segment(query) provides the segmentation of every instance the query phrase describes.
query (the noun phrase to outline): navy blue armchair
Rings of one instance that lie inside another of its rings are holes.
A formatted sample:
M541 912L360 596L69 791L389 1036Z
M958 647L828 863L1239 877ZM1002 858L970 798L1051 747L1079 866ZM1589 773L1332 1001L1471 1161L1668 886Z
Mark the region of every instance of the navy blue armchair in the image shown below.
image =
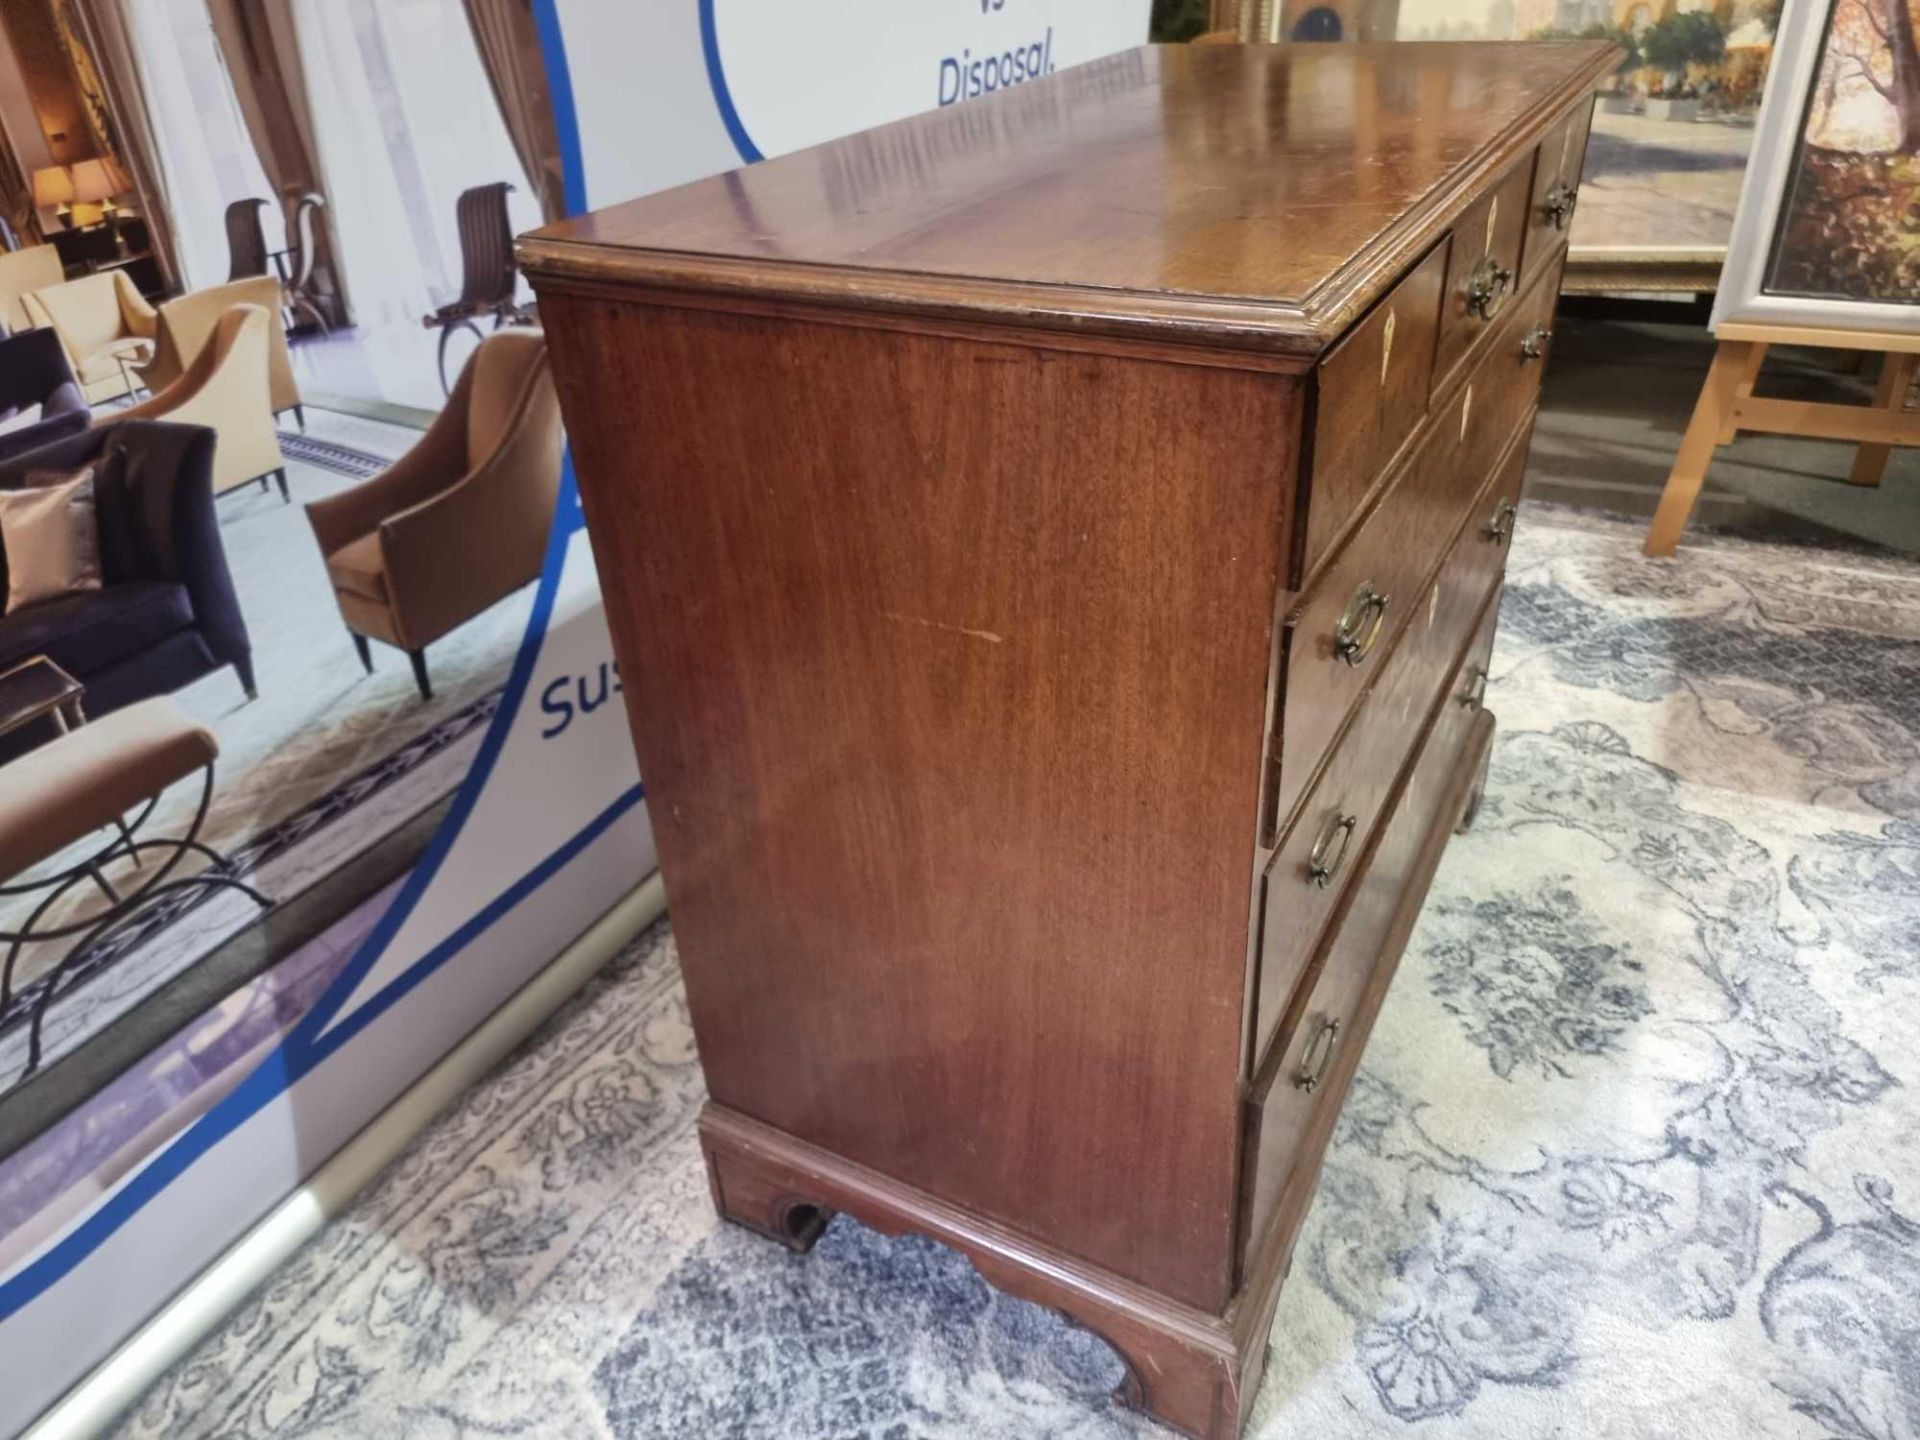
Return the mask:
M85 430L90 422L90 410L67 362L57 333L50 329L38 329L0 338L0 423L11 419L36 405L40 412L38 422L0 431L0 462Z
M86 685L85 706L91 716L182 687L222 666L232 666L249 700L256 695L250 645L222 544L211 488L215 433L206 427L131 420L111 427L91 430L0 463L0 488L19 488L32 472L94 466L103 588L38 603L0 617L0 671L42 654Z

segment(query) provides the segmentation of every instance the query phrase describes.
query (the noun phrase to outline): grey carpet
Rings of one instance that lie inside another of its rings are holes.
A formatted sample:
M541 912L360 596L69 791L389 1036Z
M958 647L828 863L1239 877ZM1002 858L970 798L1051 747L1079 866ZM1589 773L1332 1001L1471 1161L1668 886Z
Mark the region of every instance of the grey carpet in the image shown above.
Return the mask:
M1489 702L1503 722L1481 817L1449 850L1346 1107L1272 1332L1270 1363L1248 1433L1260 1437L1672 1437L1920 1438L1920 1005L1920 567L1718 540L1661 565L1638 556L1639 531L1529 506L1518 533ZM1101 1437L1155 1433L1109 1398L1119 1362L1089 1335L988 1289L960 1258L921 1239L886 1240L841 1218L804 1259L714 1220L692 1130L702 1089L669 929L659 925L442 1120L203 1346L156 1385L124 1430L128 1436Z

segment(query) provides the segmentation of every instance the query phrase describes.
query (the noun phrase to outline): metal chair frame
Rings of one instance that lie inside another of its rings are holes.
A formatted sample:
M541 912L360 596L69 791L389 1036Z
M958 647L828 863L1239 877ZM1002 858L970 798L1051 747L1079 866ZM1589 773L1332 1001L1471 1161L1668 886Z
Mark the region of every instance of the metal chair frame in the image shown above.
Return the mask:
M61 978L147 913L147 903L163 895L203 886L238 890L266 910L274 902L236 876L234 861L198 839L210 806L214 781L214 765L204 766L202 794L184 837L136 839L136 833L152 814L164 790L149 798L132 821L116 820L117 833L106 845L64 870L29 881L0 885L0 898L46 891L20 930L0 930L0 939L8 946L0 977L0 1012L12 1002L17 962L26 944L84 935L48 972L31 983L41 988L31 1016L28 1062L24 1074L29 1076L39 1068L45 1017L60 986ZM108 907L96 914L47 929L34 929L43 916L78 884L91 879L108 897ZM106 877L103 866L125 857L139 870L142 851L172 851L137 887L124 894ZM169 876L191 851L211 861L211 869L169 880Z
M485 334L475 322L490 312L493 318L493 330L497 332L505 326L532 323L520 306L507 302L487 312L460 316L442 324L437 356L437 366L444 393L450 395L451 387L446 367L447 350L452 336L459 330L470 331L477 342L485 339Z
M316 258L316 237L317 213L326 203L317 192L309 191L299 196L295 204L292 243L294 247L293 273L283 285L286 306L296 327L302 314L311 318L324 338L332 333L327 320L310 293ZM304 431L304 415L299 420Z

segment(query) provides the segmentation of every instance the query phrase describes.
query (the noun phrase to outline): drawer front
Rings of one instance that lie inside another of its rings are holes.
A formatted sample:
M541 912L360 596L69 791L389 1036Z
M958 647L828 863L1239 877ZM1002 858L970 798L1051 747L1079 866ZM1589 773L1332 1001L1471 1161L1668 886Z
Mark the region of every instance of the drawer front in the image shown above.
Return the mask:
M1432 585L1421 596L1385 669L1278 847L1263 880L1262 926L1252 1053L1257 1071L1271 1045L1303 972L1348 879L1352 861L1368 844L1380 810L1488 593L1504 567L1506 547L1524 473L1531 425L1515 434L1497 471L1476 496L1468 524Z
M1338 344L1318 366L1314 439L1307 495L1305 548L1297 574L1310 575L1321 563L1374 484L1425 417L1449 246L1443 239Z
M1590 100L1577 106L1541 143L1535 167L1523 255L1523 272L1530 276L1553 258L1570 233L1594 103Z
M1554 267L1508 310L1469 382L1456 393L1391 486L1290 615L1281 639L1283 675L1278 741L1269 748L1278 771L1266 783L1261 838L1268 845L1283 830L1357 699L1393 649L1421 589L1517 427L1536 402L1556 294Z
M1246 1112L1238 1264L1244 1275L1288 1193L1292 1224L1304 1213L1331 1128L1332 1114L1343 1100L1356 1057L1348 1052L1365 1041L1363 1007L1405 905L1424 898L1413 894L1423 852L1481 706L1472 675L1483 672L1491 649L1498 589L1486 597L1473 647L1450 676L1451 688L1379 840L1341 910L1337 928L1320 950L1286 1022L1284 1048Z
M1432 430L1390 491L1288 619L1283 638L1284 674L1278 783L1269 808L1266 834L1271 838L1283 830L1360 695L1386 665L1427 581L1485 477L1456 462L1457 446L1444 431Z
M1464 386L1450 399L1448 411L1436 421L1440 429L1457 447L1455 460L1471 474L1483 477L1502 454L1514 429L1537 403L1546 357L1551 347L1554 310L1558 298L1558 264L1535 276L1526 291L1507 309L1495 335Z
M1445 714L1436 725L1450 723L1459 727L1462 737L1473 714L1484 707L1492 654L1496 638L1500 596L1504 586L1497 586L1483 613L1479 628L1465 658L1455 676Z
M1490 330L1511 306L1520 277L1521 253L1531 191L1532 163L1531 155L1467 210L1453 227L1434 373L1436 385L1444 383L1478 340Z

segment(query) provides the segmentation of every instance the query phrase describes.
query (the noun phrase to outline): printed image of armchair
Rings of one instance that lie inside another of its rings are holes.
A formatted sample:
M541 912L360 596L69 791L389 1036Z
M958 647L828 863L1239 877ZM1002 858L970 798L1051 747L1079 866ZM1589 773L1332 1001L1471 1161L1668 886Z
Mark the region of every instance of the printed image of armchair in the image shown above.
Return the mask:
M264 487L269 477L277 480L283 499L289 498L284 463L270 401L270 313L257 305L237 305L219 318L207 343L174 382L144 402L100 417L98 424L108 426L135 419L206 425L218 435L212 483L216 496L257 480Z
M28 293L23 303L31 324L50 328L58 334L76 379L90 405L131 393L128 365L150 359L157 331L156 313L123 270L103 271Z
M64 279L64 266L56 247L49 243L0 253L0 326L17 333L33 328L38 322L28 313L25 302L28 295L38 290L61 284Z
M363 665L371 673L370 638L407 651L422 699L432 699L425 647L540 575L560 482L563 438L560 412L542 330L508 329L488 336L468 360L446 405L417 445L387 470L364 484L306 507L341 613Z
M267 358L270 407L275 416L292 409L301 428L305 429L302 399L294 374L283 315L281 286L276 278L263 276L207 287L162 303L157 310L156 351L151 361L138 369L145 385L156 395L177 381L211 340L220 319L237 304L252 304L267 312L269 328Z
M0 461L18 455L87 429L91 414L69 367L57 336L50 330L31 330L0 340L0 422L5 422L37 406L38 419L0 431Z
M102 587L28 605L0 617L0 672L42 655L85 684L87 714L94 718L148 697L172 692L222 667L230 666L249 700L256 694L251 646L224 550L210 485L216 437L204 428L136 421L91 429L0 463L0 488L19 488L39 473L93 467L102 567Z

